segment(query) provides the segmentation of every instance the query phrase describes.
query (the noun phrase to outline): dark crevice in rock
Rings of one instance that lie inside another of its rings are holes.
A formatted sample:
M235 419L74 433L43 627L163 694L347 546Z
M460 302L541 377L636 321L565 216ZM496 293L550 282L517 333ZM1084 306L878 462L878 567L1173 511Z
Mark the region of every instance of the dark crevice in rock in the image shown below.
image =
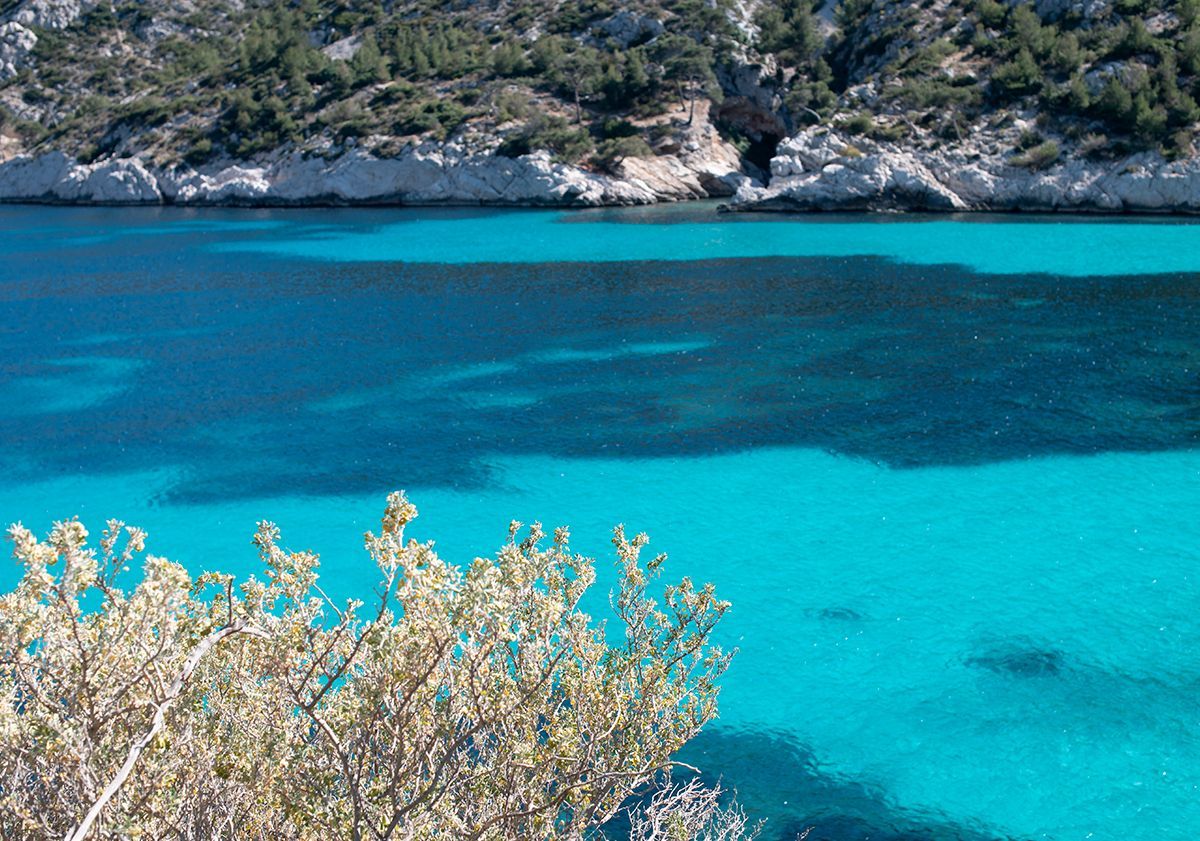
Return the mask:
M744 154L744 159L762 171L764 184L769 181L771 160L775 155L778 145L783 139L780 135L773 133L762 133L757 140L752 139L748 148Z
M788 134L788 126L780 115L762 103L748 97L735 95L727 98L713 116L724 134L738 138L745 144L743 155L744 172L766 184L770 177L770 162L776 152L777 147Z

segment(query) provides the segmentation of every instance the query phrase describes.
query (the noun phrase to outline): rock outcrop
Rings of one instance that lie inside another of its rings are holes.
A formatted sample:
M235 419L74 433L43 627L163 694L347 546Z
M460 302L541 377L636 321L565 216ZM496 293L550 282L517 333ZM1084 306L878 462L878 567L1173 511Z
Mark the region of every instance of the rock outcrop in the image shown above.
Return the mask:
M0 196L9 200L18 199L67 203L125 204L147 204L161 201L158 178L138 159L111 160L89 165L79 164L61 152L54 152L36 157L18 156L0 165Z
M67 28L85 11L96 5L95 0L23 0L10 15L11 19L26 26L50 30L62 30Z
M707 103L698 103L693 122L684 125L680 115L658 125L665 129L652 157L626 158L603 172L555 161L545 150L510 159L497 153L503 138L497 133L470 131L445 142L411 142L396 153L389 136L369 137L326 149L324 155L289 147L249 160L217 160L199 167L180 162L155 163L152 151L139 147L132 137L125 139L111 157L84 164L59 151L0 157L0 202L273 206L388 204L432 205L593 206L638 205L711 197L728 197L756 183L743 173L740 154L710 123Z
M1009 156L981 153L978 147L964 144L929 150L846 137L835 130L806 130L783 142L771 164L771 181L766 187L740 172L736 153L718 139L657 157L625 159L611 175L557 163L544 151L512 159L485 152L469 152L455 143L415 145L392 157L379 157L362 148L352 148L331 159L291 152L252 162L219 162L208 166L163 168L136 156L82 164L59 152L13 158L0 164L0 201L100 204L161 204L260 206L391 204L429 205L452 204L573 207L635 205L713 197L731 197L727 209L771 211L904 210L939 211L1003 210L1133 212L1200 212L1200 158L1170 162L1150 151L1106 162L1075 158L1037 170L1014 165Z
M947 142L922 133L897 141L871 139L824 127L805 129L780 143L770 163L770 181L766 185L744 174L748 165L709 121L706 107L699 109L694 125L679 126L657 144L654 157L626 158L605 173L555 161L546 151L509 159L496 153L499 137L478 134L445 142L412 143L393 155L376 152L372 139L321 155L285 148L250 161L219 160L203 166L155 164L149 152L131 152L85 164L59 152L16 156L0 162L0 202L273 206L386 204L432 205L445 204L578 207L646 204L714 197L731 198L727 209L777 211L830 210L1200 212L1200 157L1168 161L1156 152L1143 152L1114 159L1092 159L1072 148L1060 161L1055 142L1045 142L1041 156L1018 152L1014 145L1032 132L1033 122L1019 119L995 130L976 129L959 141Z
M12 78L25 66L28 56L37 44L37 35L17 21L0 23L0 81Z
M287 151L255 162L224 162L200 167L160 168L136 156L83 165L58 152L36 156L19 156L0 164L0 201L32 201L60 203L230 205L263 206L385 204L474 204L528 206L592 206L645 204L713 196L729 196L750 181L740 173L737 153L715 134L701 131L688 136L678 153L623 161L612 176L556 162L545 151L510 159L489 151L471 152L458 143L410 145L397 155L382 158L362 148L352 148L330 159Z
M639 14L629 9L622 9L594 26L595 38L610 38L623 49L628 49L631 45L648 41L664 32L664 27L661 21L649 15Z
M94 0L23 0L0 19L0 82L14 77L28 64L30 56L38 40L35 29L50 30L63 30L77 20L83 12L95 5Z
M1080 156L1045 162L1039 170L987 136L934 148L848 137L836 131L818 128L803 131L781 143L771 164L771 179L768 186L743 185L727 208L735 210L913 210L946 211L999 210L1136 212L1200 212L1200 159L1190 158L1172 162L1151 151L1109 160L1093 160Z

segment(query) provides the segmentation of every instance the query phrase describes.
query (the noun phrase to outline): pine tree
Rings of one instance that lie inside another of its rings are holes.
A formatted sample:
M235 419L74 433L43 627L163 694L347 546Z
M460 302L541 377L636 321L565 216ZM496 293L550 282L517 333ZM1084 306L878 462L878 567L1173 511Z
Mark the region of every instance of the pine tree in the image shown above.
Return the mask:
M385 80L390 78L386 62L381 53L374 33L367 33L362 36L362 43L350 61L350 66L354 87L360 87Z

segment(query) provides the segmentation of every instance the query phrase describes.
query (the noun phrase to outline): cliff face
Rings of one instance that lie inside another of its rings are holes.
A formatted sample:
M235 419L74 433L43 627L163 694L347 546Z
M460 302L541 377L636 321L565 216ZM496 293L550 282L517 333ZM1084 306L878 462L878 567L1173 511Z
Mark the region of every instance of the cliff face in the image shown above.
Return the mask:
M933 0L920 4L890 0L635 0L615 9L604 0L391 1L348 5L328 0L150 0L121 6L93 0L0 0L0 201L223 204L463 203L582 206L728 197L734 209L1030 209L1194 211L1200 208L1194 133L1200 113L1200 0Z
M268 206L387 204L431 205L458 204L577 207L645 204L712 197L732 197L738 189L761 184L744 174L738 150L722 139L707 119L707 106L701 106L697 121L676 131L673 152L644 158L630 157L613 164L610 172L597 172L554 160L548 151L538 151L512 158L495 153L500 138L476 135L458 140L414 142L391 154L378 154L367 144L351 143L327 157L284 148L249 161L217 160L196 167L183 162L164 166L139 154L84 164L60 151L15 156L0 164L0 200L60 203L225 205Z
M806 130L785 141L771 162L772 178L767 186L739 171L735 160L663 157L627 160L615 175L598 174L555 162L544 151L513 159L488 154L470 155L452 145L426 144L385 159L354 149L330 161L293 154L255 163L233 162L196 169L186 166L162 170L135 157L82 165L60 152L14 158L0 165L0 201L102 204L156 204L270 206L403 204L591 207L647 204L713 197L729 198L726 209L745 211L789 211L888 210L957 211L1200 212L1200 159L1169 161L1146 151L1114 161L1067 160L1040 172L1012 166L1002 156L982 154L977 146L966 144L933 152L914 151L895 144L862 143L862 150L835 131Z
M849 138L835 130L806 130L782 143L771 165L772 179L767 187L746 183L726 207L732 210L790 211L883 210L964 211L1183 212L1200 212L1200 158L1169 161L1156 152L1141 152L1109 160L1067 159L1044 163L1044 168L1014 165L1011 157L1001 153L995 136L981 136L935 149L910 148L900 144Z
M83 165L60 152L17 157L0 165L0 200L58 203L278 206L384 204L428 205L465 204L580 207L641 204L733 195L739 187L752 185L734 162L669 156L626 161L614 175L599 174L553 161L547 152L536 152L514 159L487 153L473 155L452 144L426 143L385 158L352 149L331 160L287 153L254 162L224 162L197 169L184 165L165 169L133 157Z

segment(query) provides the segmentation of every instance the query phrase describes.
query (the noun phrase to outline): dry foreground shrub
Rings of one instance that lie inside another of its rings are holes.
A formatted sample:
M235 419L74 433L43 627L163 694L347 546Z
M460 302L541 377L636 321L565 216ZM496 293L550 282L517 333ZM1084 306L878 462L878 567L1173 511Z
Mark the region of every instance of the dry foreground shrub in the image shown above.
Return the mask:
M717 683L730 658L709 640L728 604L687 580L667 587L661 605L647 591L665 556L641 562L646 536L614 531L620 583L610 599L619 629L595 623L578 606L595 577L593 560L571 553L565 528L547 542L538 523L524 533L515 521L499 554L460 570L402 533L418 512L401 492L390 496L379 533L365 535L366 548L383 577L371 607L358 600L336 605L318 585L318 556L281 550L276 525L260 523L255 538L264 570L239 584L220 572L191 578L182 565L147 555L142 578L130 592L117 588L116 579L144 549L145 533L110 520L96 551L80 521L57 522L44 542L18 523L8 531L25 575L0 601L0 837L11 839L265 839L585 838L627 807L630 796L661 786L673 754L716 714ZM635 839L740 838L754 835L740 810L723 806L712 790L693 784L668 787L630 811L627 822Z

